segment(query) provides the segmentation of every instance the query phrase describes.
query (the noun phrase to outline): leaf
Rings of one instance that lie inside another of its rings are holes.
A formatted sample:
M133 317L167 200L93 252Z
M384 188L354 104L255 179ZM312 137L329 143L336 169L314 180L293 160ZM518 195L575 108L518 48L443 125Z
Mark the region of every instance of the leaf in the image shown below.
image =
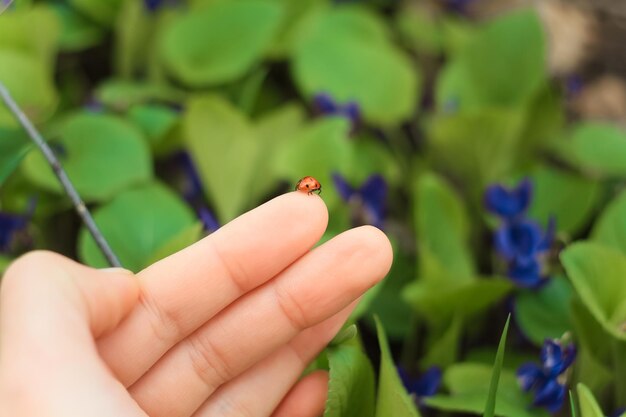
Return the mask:
M160 47L163 62L174 76L190 86L202 86L218 84L233 81L241 76L259 61L270 45L279 28L283 11L279 4L260 0L242 0L235 2L217 2L199 10L183 14L174 21L164 33Z
M219 96L208 95L195 98L189 101L183 120L184 139L201 178L205 191L214 203L220 223L224 224L237 216L246 208L250 198L250 188L253 183L262 149L248 120L236 109Z
M521 132L524 126L525 112L519 109L510 110L494 109L486 109L478 111L470 111L453 115L437 116L431 119L427 125L427 134L431 141L432 154L436 162L440 163L449 171L465 181L470 187L468 191L473 194L482 196L483 191L488 184L500 180L510 172L515 163L514 158Z
M417 230L416 231L419 243L443 265L452 278L462 282L467 282L474 274L473 260L468 248L469 228L469 222L464 205L459 197L445 181L433 174L420 175L414 184L412 192L414 197L414 217Z
M374 380L374 372L367 356L354 347L345 345L332 350L328 353L330 373L328 396L324 413L324 417L374 417L374 397L375 393Z
M626 255L626 192L622 192L607 206L597 219L595 224L591 233L591 240L617 249Z
M381 353L376 410L376 417L419 417L420 415L415 405L414 399L408 394L399 377L389 347L386 335L383 326L379 319L375 317L379 345Z
M604 417L604 414L590 390L583 384L579 383L577 386L577 392L579 401L580 409L580 413L581 417Z
M572 325L569 314L570 304L573 292L567 280L561 277L556 277L549 280L547 284L537 291L528 290L519 292L515 300L515 320L525 336L538 346L542 345L545 339L558 339L567 331L572 331Z
M125 268L137 272L150 264L166 244L196 223L195 215L189 207L173 192L162 184L154 182L135 189L127 190L119 194L110 202L97 209L94 213L94 220ZM101 268L108 265L92 238L83 226L78 238L78 252L82 261L91 266Z
M448 321L455 315L470 316L483 311L503 298L512 288L512 284L506 279L477 279L470 282L458 284L452 284L448 281L441 280L429 282L425 280L419 280L408 285L402 292L402 296L414 309L432 323L436 324Z
M510 322L510 313L501 336L496 355L489 388L489 392L485 406L483 417L493 417L495 413L495 409L496 405L498 388L501 373L503 365L506 341Z
M463 82L456 84L471 86L470 104L513 107L527 102L535 95L544 81L546 75L544 31L536 12L530 8L513 12L491 21L462 49L456 59ZM465 103L461 102L461 107L465 108Z
M148 181L152 176L151 159L148 146L140 132L121 118L103 114L93 114L84 112L73 115L63 122L60 128L61 138L55 142L61 149L58 155L65 170L82 198L87 201L101 201L109 199L128 187ZM49 191L63 193L61 186L41 152L32 152L26 158L22 166L24 174L35 184Z
M153 33L155 30L156 23L146 11L146 6L144 1L127 0L122 3L115 22L115 34L114 63L117 74L126 79L132 79L135 74L145 72L145 66L154 50Z
M598 122L585 122L577 125L572 132L569 142L563 142L562 145L566 150L565 157L583 169L591 171L606 176L617 176L621 177L626 175L626 134L616 126L611 125Z
M592 215L600 196L599 183L574 174L567 173L553 168L542 167L537 169L532 173L531 177L535 186L533 201L529 210L529 215L543 224L547 224L551 216L555 217L558 230L574 233L586 225Z
M493 367L488 365L467 363L461 363L450 366L444 374L444 382L450 391L450 395L438 395L424 399L425 405L439 410L483 415L486 401L489 395L490 383L493 372ZM516 380L515 372L503 369L501 373L495 405L495 415L505 417L549 417L549 413L542 409L530 408L532 401L520 388Z
M69 0L70 4L82 13L98 23L107 27L112 25L124 0L109 0L105 1L99 0Z
M19 130L11 130L0 127L0 187L4 183L7 178L12 174L26 155L33 147L33 146L29 139L23 131Z
M67 4L59 2L53 2L51 6L61 24L60 23L61 31L59 41L59 48L63 51L74 52L84 50L97 44L104 38L105 32L101 26L95 25L84 16Z
M453 364L458 360L461 337L463 332L462 326L463 322L461 315L458 315L453 317L445 332L430 345L426 354L419 364L425 368L432 366L436 366L443 368ZM429 329L429 337L433 338L434 329Z
M6 87L16 102L34 123L39 123L45 120L52 114L56 107L58 98L52 79L47 67L37 58L24 52L0 49L0 80ZM17 126L17 121L0 100L0 126Z
M39 4L20 10L16 10L10 13L0 13L0 50L11 50L15 52L22 53L38 61L48 73L52 74L57 52L61 26L57 17L50 7L44 4Z
M175 253L197 242L202 237L203 231L203 226L201 222L196 222L175 235L156 250L152 257L147 263L150 265Z
M337 6L327 9L308 21L300 31L292 56L291 69L297 86L303 95L310 99L316 94L322 92L330 93L338 102L357 101L366 119L376 124L388 125L400 122L410 117L416 107L419 91L420 78L418 70L413 66L406 55L389 41L386 28L378 18L359 7Z
M118 79L113 79L101 84L96 90L95 94L97 99L105 105L119 111L124 111L130 106L147 102L177 102L185 100L187 94L168 85L140 82L125 81Z
M138 104L131 107L128 113L128 118L133 121L136 125L140 127L152 146L156 147L174 127L177 123L179 119L179 113L169 107L157 104Z
M570 245L561 255L561 260L574 288L585 306L593 316L609 334L622 341L626 341L626 279L626 256L615 249L594 243L583 242Z
M411 328L412 322L410 318L412 313L409 305L400 295L403 287L413 279L415 266L415 262L414 258L397 249L394 253L394 260L388 275L382 282L377 284L382 286L376 296L372 301L368 309L369 313L363 318L369 327L375 328L374 315L379 319L391 339L403 339L408 335Z
M345 118L331 117L317 120L300 130L297 135L278 149L272 164L277 176L294 184L299 179L306 175L310 175L319 180L323 188L324 198L327 204L332 207L334 201L338 200L339 196L334 189L331 177L333 172L345 166L349 166L352 161L354 149L354 144L348 139L349 125Z

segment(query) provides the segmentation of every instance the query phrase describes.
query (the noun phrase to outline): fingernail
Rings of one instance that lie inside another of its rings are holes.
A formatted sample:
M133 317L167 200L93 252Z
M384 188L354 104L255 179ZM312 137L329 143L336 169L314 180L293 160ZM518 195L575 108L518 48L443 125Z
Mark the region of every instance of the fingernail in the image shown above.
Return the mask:
M118 267L110 267L112 268L107 268L99 269L99 271L107 273L126 274L133 274L132 271L129 270L124 268Z

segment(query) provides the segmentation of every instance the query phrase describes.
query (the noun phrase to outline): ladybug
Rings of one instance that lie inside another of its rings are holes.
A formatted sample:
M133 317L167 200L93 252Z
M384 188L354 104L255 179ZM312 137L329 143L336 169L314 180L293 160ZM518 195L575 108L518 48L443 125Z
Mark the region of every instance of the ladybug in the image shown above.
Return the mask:
M322 187L320 182L313 177L307 176L298 181L295 187L295 191L302 191L306 192L310 195L317 190L318 196L321 192Z

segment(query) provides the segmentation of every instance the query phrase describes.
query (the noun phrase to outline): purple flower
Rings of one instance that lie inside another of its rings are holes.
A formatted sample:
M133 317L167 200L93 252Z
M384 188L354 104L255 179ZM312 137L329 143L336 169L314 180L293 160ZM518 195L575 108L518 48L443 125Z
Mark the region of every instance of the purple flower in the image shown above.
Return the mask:
M26 228L28 221L27 216L0 212L0 251L4 252L8 250L15 234Z
M575 346L572 344L568 344L567 346L563 346L561 342L557 340L551 340L549 339L545 341L540 354L544 374L550 377L555 377L563 373L571 366L575 359L577 354Z
M439 388L442 378L442 372L439 367L433 366L421 375L418 377L413 377L402 367L397 368L398 373L403 384L407 390L411 395L415 396L418 402L425 397L433 396Z
M150 12L155 12L160 8L165 5L176 6L180 3L180 0L145 0L143 1L145 9L149 11Z
M469 10L467 10L470 5L474 0L440 0L443 6L450 10L460 14L465 14Z
M209 233L212 233L216 231L220 228L220 225L213 213L207 208L207 207L203 206L198 209L198 215L203 225L204 230Z
M337 191L343 200L353 205L354 211L354 223L371 224L379 228L382 228L384 220L386 200L388 192L388 187L384 178L378 174L371 175L359 188L352 187L340 173L333 173L332 177Z
M545 341L540 354L541 361L541 365L534 363L526 363L519 367L517 373L518 382L522 390L526 392L534 391L533 406L546 408L550 412L555 413L562 407L565 397L567 389L565 382L565 373L575 360L576 354L575 346L571 344L564 346L562 341L549 339Z
M486 191L484 197L484 202L488 211L506 220L512 220L525 214L532 200L533 188L532 182L528 179L524 179L515 188L507 188L500 184L491 185Z
M324 115L331 115L344 117L348 119L352 126L352 130L354 131L360 122L361 118L361 112L358 103L354 101L350 101L344 104L340 104L334 100L330 94L324 93L317 93L313 99L313 105L316 111Z

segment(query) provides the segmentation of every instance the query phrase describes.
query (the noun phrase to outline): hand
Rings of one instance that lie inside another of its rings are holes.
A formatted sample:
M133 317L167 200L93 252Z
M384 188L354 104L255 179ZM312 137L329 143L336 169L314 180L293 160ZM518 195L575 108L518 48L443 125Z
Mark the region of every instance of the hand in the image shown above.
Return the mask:
M385 234L370 226L350 230L312 250L327 225L327 210L320 198L295 191L277 198L236 219L203 240L135 274L122 270L95 270L49 252L32 252L15 261L5 274L0 295L0 416L121 417L290 416L313 417L323 412L328 376L317 371L299 380L304 369L340 329L363 293L387 274L393 256Z

